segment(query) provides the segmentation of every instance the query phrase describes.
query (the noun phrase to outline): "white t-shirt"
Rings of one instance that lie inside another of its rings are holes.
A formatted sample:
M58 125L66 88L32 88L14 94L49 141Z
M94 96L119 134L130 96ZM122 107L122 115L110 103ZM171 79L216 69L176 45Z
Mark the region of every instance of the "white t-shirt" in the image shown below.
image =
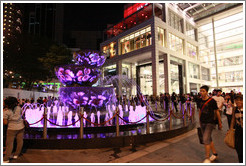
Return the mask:
M228 101L228 102L225 100L224 104L226 108L226 114L231 115L232 115L232 112L233 108L231 100Z
M24 128L25 127L23 121L21 114L22 112L21 107L17 106L16 106L13 111L10 109L5 110L7 111L3 111L3 119L9 120L8 121L8 130L20 130Z
M224 98L221 96L217 97L219 96L215 96L211 97L217 102L217 105L220 111L222 109L224 101Z

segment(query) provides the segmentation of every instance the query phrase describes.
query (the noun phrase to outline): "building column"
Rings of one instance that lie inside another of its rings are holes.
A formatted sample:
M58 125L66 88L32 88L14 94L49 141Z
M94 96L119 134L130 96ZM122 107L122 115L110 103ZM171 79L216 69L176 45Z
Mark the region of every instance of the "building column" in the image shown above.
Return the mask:
M189 69L188 66L188 62L189 61L185 60L185 75L186 79L185 80L186 88L186 92L183 93L189 93L190 91L189 78L189 71L188 73Z
M163 58L164 62L164 79L165 93L170 93L171 91L171 83L170 70L170 66L171 68L170 63L170 56L169 54L165 54Z
M153 96L155 97L159 95L159 53L155 50L153 50L152 53L152 80Z
M164 83L165 93L170 93L171 91L171 78L170 73L171 69L170 60L170 54L164 54L163 60L164 62ZM165 41L165 45L168 49L169 47L169 29L168 28L164 31L165 39L164 37ZM168 23L169 16L168 13L168 8L166 4L165 6L165 10L167 25Z
M184 85L185 84L183 93L185 93L183 94L189 93L190 89L189 82L189 75L188 62L187 60L183 60L185 61L184 64L184 71L185 79L183 81ZM188 56L187 42L186 38L184 38L183 43L183 54L187 56ZM183 26L183 31L186 36L186 19L184 18L182 22Z
M157 48L158 38L158 33L159 32L155 31L155 23L154 21L151 25L152 44L151 58L152 62L152 80L153 96L155 97L159 95L159 53Z
M134 70L132 68L133 64L131 62L130 67L130 72L129 70L130 74L130 78L131 82L133 79L132 72L133 74L132 70ZM132 95L132 83L130 86L129 97Z
M117 56L121 54L120 49L121 51L120 44L120 40L118 40L117 42L116 40L115 46L114 46L116 50L116 55L114 56Z
M119 97L122 96L122 78L121 80L122 74L122 61L121 60L117 62L116 65L116 72L118 76L118 87L117 85L116 90L118 92L116 92Z
M161 3L162 7L162 20L167 23L168 23L168 16L169 18L168 13L168 8L166 4L165 3Z
M218 73L217 58L216 45L215 30L214 22L214 18L212 18L212 22L213 34L213 39L214 49L215 63L216 77L216 88L218 89L219 86Z

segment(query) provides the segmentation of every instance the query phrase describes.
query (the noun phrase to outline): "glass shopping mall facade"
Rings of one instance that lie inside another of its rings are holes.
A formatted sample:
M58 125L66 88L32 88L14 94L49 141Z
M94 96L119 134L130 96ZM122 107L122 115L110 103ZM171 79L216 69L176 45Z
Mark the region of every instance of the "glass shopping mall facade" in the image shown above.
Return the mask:
M242 7L238 7L223 13L219 14L213 18L208 18L204 20L197 22L198 26L199 46L200 56L200 60L202 64L206 64L210 69L211 75L212 87L219 87L226 92L232 90L243 92L243 81L244 75L243 73L244 67L243 53L244 55L243 46L243 40L245 28L244 27L244 15Z
M125 13L125 18L117 24L105 30L105 40L101 45L101 51L105 53L108 58L103 69L104 76L115 75L125 75L136 82L143 94L152 95L156 96L162 93L168 92L185 93L198 92L201 85L208 85L213 88L221 88L226 92L230 90L243 91L243 6L239 6L225 12L222 12L211 17L195 22L183 12L177 9L175 5L166 3L158 4L153 4L147 3L145 4L137 4L141 7L136 7L136 11L131 11L130 15ZM119 83L119 87L117 91L118 95L136 95L137 91L137 87L129 88ZM129 12L130 7L134 10L133 6L129 5L124 10Z

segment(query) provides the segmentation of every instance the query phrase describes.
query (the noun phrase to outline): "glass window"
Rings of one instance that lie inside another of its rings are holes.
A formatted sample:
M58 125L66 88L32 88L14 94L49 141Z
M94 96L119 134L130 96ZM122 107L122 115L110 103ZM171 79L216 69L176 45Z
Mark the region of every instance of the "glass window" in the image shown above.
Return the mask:
M241 65L243 64L243 55L240 56L230 57L218 60L218 67L228 66Z
M209 69L202 67L201 66L202 80L210 81L208 80L210 80L209 77Z
M152 87L152 65L145 65L147 66L140 67L140 85L141 91L142 93L147 95L151 95L153 94Z
M108 66L103 68L104 70L103 69L104 73L104 77L117 75L116 70L116 65L110 65L112 66Z
M147 42L146 40L146 46L148 46L152 44L152 42L151 31L150 31L146 33L146 38Z
M157 27L158 33L158 40L161 46L162 44L163 48L165 46L164 41L165 41L164 36L164 29Z
M151 28L149 27L142 29L136 32L124 37L120 40L120 44L121 48L120 47L121 53L122 54L123 54L142 48L151 45Z
M136 47L134 48L139 49L140 47L140 35L138 31L136 34L135 32L135 39Z
M169 48L174 51L181 52L183 55L183 39L180 38L170 33L169 33L168 37L169 35Z
M243 12L238 12L238 13L221 18L215 18L214 26L215 30L216 45L217 61L217 66L219 67L218 72L219 85L224 86L233 86L235 81L241 79L240 75L238 71L242 69L243 60L243 34L244 30L243 21ZM212 19L211 22L207 24L199 26L198 30L198 34L199 48L200 53L202 62L206 62L211 65L212 65L211 70L211 74L215 73L215 66L214 45L213 36ZM216 77L211 76L211 81L215 83L211 86L216 86ZM225 67L227 72L224 72ZM241 82L237 84L239 84L242 86ZM205 57L205 55L206 54L209 56Z
M229 72L220 73L219 75L219 79L221 79L220 81L228 83L233 82L242 82L243 80L243 71L231 71Z
M181 32L183 32L182 23L183 19L181 18L172 11L170 10L168 11L169 17L168 24L175 29Z
M146 33L144 33L142 34L141 35L140 39L141 47L142 48L146 46Z
M189 74L190 78L200 79L198 78L200 78L199 75L199 66L195 64L189 62L188 64L189 68Z
M195 28L191 25L188 23L186 23L186 35L191 38L195 40Z
M116 54L116 42L111 42L110 44L102 47L103 50L101 51L105 54L106 54L107 59L108 58L111 58L115 56Z
M125 41L125 45L124 50L125 48L125 53L131 52L130 51L130 42L129 41Z
M135 42L133 37L131 40L130 38L130 49L131 51L135 50Z
M193 45L187 42L188 55L189 57L197 59L197 47L196 47Z
M181 93L179 91L179 74L178 65L170 64L170 67L171 77L172 75L171 80L171 93L174 92L177 94Z

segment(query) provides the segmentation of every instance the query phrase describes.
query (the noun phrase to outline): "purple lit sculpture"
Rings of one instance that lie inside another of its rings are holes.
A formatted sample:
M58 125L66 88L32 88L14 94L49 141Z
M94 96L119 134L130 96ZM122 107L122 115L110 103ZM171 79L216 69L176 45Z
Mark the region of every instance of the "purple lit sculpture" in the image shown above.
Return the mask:
M105 62L106 59L105 56L101 55L96 51L78 51L73 54L73 57L75 64L65 65L55 67L56 76L62 83L66 85L66 87L60 88L59 93L61 99L65 103L75 108L78 106L82 106L88 108L93 108L91 107L100 108L105 107L107 103L111 100L112 96L114 96L114 89L107 87L90 87L97 82L99 78L101 73L99 69Z

